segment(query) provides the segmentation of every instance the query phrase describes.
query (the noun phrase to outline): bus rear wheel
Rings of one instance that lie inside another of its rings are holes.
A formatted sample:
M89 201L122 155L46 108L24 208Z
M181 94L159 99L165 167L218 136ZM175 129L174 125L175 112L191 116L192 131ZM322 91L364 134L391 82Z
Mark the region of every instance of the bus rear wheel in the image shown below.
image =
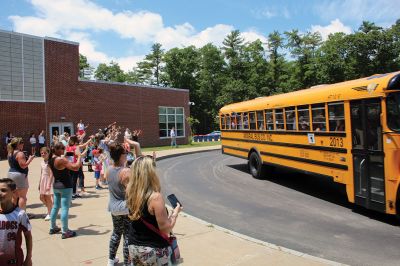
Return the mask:
M252 176L257 179L261 179L265 178L266 170L265 172L265 167L262 163L260 156L256 152L252 152L249 157L248 162L248 164L249 170Z

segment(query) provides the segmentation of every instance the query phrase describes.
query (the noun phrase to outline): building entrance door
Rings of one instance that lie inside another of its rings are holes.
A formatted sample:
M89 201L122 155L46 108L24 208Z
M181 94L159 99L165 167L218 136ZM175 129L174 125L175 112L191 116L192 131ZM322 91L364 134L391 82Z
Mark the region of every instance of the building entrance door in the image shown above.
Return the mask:
M69 135L73 135L74 134L74 130L73 123L71 122L53 122L55 123L50 123L49 126L50 130L49 131L51 135L50 136L50 142L53 143L53 137L54 135L58 135L58 136L65 133L66 131Z

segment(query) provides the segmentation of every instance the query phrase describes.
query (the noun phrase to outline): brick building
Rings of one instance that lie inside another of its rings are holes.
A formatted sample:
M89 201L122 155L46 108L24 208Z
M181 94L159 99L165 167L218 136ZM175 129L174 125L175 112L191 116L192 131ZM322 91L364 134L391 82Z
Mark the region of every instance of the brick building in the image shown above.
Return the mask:
M15 136L23 137L27 144L30 132L37 134L44 128L47 142L54 131L75 133L77 124L81 118L85 124L90 124L86 131L91 134L115 121L124 128L139 129L143 131L140 140L143 146L151 146L166 145L170 143L167 132L173 125L177 130L179 144L187 143L189 128L185 118L189 116L189 91L182 89L119 83L79 80L79 44L52 38L43 38L5 31L0 31L0 132L3 138L8 130ZM5 147L4 138L1 143L2 149Z

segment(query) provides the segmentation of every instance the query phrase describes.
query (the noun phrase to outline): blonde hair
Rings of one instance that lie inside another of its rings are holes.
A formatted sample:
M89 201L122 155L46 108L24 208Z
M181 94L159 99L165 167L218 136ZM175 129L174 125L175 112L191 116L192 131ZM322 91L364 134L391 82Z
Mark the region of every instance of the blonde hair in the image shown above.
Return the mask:
M127 205L130 211L129 218L133 220L138 220L142 215L142 211L151 195L155 192L160 192L160 182L158 177L156 173L155 163L152 158L147 156L139 157L134 161L131 167L131 173L129 177L129 181L127 185L126 192L126 199Z
M7 146L7 150L9 155L12 155L15 150L16 150L18 146L22 141L23 144L23 139L19 137L14 137Z

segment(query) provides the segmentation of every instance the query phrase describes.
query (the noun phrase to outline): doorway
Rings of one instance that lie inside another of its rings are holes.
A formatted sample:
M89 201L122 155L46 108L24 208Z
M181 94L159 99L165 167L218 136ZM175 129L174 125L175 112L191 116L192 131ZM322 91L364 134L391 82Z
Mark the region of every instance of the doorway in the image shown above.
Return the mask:
M71 122L54 122L49 124L50 140L51 145L53 142L53 136L57 135L58 136L65 133L65 132L69 134L70 136L74 134L74 130L73 123Z
M353 143L352 148L354 171L354 181L355 203L370 209L372 209L385 212L385 190L384 167L384 154L382 142L383 138L382 133L382 129L380 117L381 113L381 99L376 98L372 99L368 99L355 101L351 101L350 105L351 109L352 133L352 137Z

